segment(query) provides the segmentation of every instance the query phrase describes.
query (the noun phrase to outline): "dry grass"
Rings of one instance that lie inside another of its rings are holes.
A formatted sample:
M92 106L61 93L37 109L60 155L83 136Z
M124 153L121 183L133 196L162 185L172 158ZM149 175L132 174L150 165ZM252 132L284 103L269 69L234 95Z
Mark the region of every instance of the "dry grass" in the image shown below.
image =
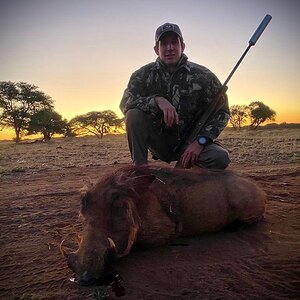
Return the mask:
M125 163L130 162L130 155L127 147L125 135L107 136L100 140L95 137L67 138L57 138L45 143L35 143L29 142L17 144L10 142L4 142L0 143L0 174L7 174L13 172L36 171L41 169L46 170L52 170L66 168L78 167L92 165L104 165L116 163Z
M60 138L54 139L47 143L35 143L29 141L18 144L11 142L0 142L0 176L8 175L15 172L36 172L40 170L52 170L64 168L82 167L92 165L106 165L124 163L131 163L130 156L125 135L109 135L100 140L95 137L86 137L66 139ZM235 131L227 129L220 135L220 141L224 144L229 151L233 163L248 165L268 165L292 163L299 164L300 152L300 129L283 129L261 130L250 131L248 130Z
M221 134L220 139L229 150L232 161L241 164L270 165L276 164L293 163L300 163L300 129L272 129L270 130L244 130L238 131L230 130L226 130Z

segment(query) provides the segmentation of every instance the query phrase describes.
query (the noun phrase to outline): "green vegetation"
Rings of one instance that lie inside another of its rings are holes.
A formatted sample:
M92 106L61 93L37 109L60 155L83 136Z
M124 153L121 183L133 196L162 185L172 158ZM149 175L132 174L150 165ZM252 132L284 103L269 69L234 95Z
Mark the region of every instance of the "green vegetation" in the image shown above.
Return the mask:
M251 122L251 127L255 129L261 124L268 120L273 121L275 121L276 112L266 105L259 101L254 101L256 102L251 102L249 105L249 114Z
M259 125L263 124L267 120L273 121L275 120L276 112L266 105L260 101L253 101L248 106L244 105L234 105L230 107L231 114L229 122L233 128L237 129L241 129L243 125L249 121L251 129L257 129Z
M230 107L230 110L231 114L229 122L232 126L234 128L236 128L240 129L246 122L248 117L248 107L245 105L234 105Z
M110 110L89 112L74 118L69 122L54 110L53 102L52 98L41 91L39 91L37 86L29 84L25 82L20 82L2 81L0 84L0 130L7 128L12 128L15 132L15 140L18 144L23 136L42 133L44 141L49 141L54 134L62 134L67 137L78 135L88 135L92 134L102 139L103 135L113 132L116 133L120 129L124 131L124 118L118 118L115 112Z
M28 122L27 133L29 135L31 134L42 133L44 138L44 141L49 141L53 135L53 134L57 133L58 134L62 134L66 135L68 131L68 124L67 120L63 120L61 115L51 109L44 109L37 112L33 115L31 117L30 121Z
M35 114L39 111L45 109L53 109L53 102L50 96L47 95L43 92L38 90L38 87L24 82L20 82L16 83L10 81L6 82L2 81L0 84L0 126L9 128L13 128L15 132L15 141L18 143L20 140L22 135L26 129L31 118Z
M120 119L115 115L117 114L110 110L100 112L95 111L82 115L80 115L70 120L69 124L72 131L77 135L84 135L93 134L98 138L102 139L104 134L111 133L113 128L116 132L118 128L122 128L124 118Z
M94 290L93 294L92 295L93 299L99 300L108 299L109 299L110 295L108 286L103 286L101 287L100 287Z

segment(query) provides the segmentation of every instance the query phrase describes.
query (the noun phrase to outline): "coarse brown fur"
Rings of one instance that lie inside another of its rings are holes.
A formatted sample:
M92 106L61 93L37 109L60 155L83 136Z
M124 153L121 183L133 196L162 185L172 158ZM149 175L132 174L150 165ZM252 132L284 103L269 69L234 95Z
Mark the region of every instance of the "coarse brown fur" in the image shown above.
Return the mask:
M102 277L109 271L108 257L114 251L120 256L128 255L133 245L137 244L149 247L161 245L169 242L175 236L197 235L206 232L217 231L236 220L249 223L256 222L262 218L265 210L265 195L259 187L248 179L230 171L189 170L181 169L137 167L130 166L118 170L88 189L81 199L81 212L84 222L83 236L78 249L75 253L71 253L68 258L68 265L75 273L76 279L79 284L89 284Z

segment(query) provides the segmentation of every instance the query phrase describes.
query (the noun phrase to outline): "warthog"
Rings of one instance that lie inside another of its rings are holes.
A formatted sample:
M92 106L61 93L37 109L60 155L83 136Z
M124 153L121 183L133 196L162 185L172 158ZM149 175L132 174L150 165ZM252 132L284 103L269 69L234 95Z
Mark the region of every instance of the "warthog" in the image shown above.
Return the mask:
M150 247L168 243L173 237L198 235L205 232L214 232L237 220L248 223L256 222L263 218L265 207L265 193L251 181L231 171L210 171L202 169L197 171L181 169L171 169L127 167L120 169L101 180L82 195L80 212L83 218L83 230L82 237L78 238L79 248L76 252L67 254L61 243L61 250L67 259L68 266L75 274L75 282L81 285L86 285L101 281L111 270L111 259L127 255L134 244Z

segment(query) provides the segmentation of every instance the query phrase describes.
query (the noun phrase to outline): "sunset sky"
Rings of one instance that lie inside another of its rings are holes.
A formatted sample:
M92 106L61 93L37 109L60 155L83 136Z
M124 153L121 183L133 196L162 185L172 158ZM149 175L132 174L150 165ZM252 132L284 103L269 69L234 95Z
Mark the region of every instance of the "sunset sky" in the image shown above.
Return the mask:
M157 27L166 22L177 23L181 28L186 45L185 53L191 61L204 65L213 71L223 82L247 46L250 38L266 14L270 14L273 18L258 42L250 51L230 82L228 92L230 104L248 104L252 101L262 101L277 112L276 122L300 122L300 61L299 57L300 49L300 0L190 0L180 1L130 0L0 0L0 81L24 81L35 85L55 100L55 110L68 120L77 115L94 110L98 111L111 109L121 116L118 106L131 73L143 65L157 59L153 50L154 42L154 33ZM0 132L0 139L4 137L4 132Z

